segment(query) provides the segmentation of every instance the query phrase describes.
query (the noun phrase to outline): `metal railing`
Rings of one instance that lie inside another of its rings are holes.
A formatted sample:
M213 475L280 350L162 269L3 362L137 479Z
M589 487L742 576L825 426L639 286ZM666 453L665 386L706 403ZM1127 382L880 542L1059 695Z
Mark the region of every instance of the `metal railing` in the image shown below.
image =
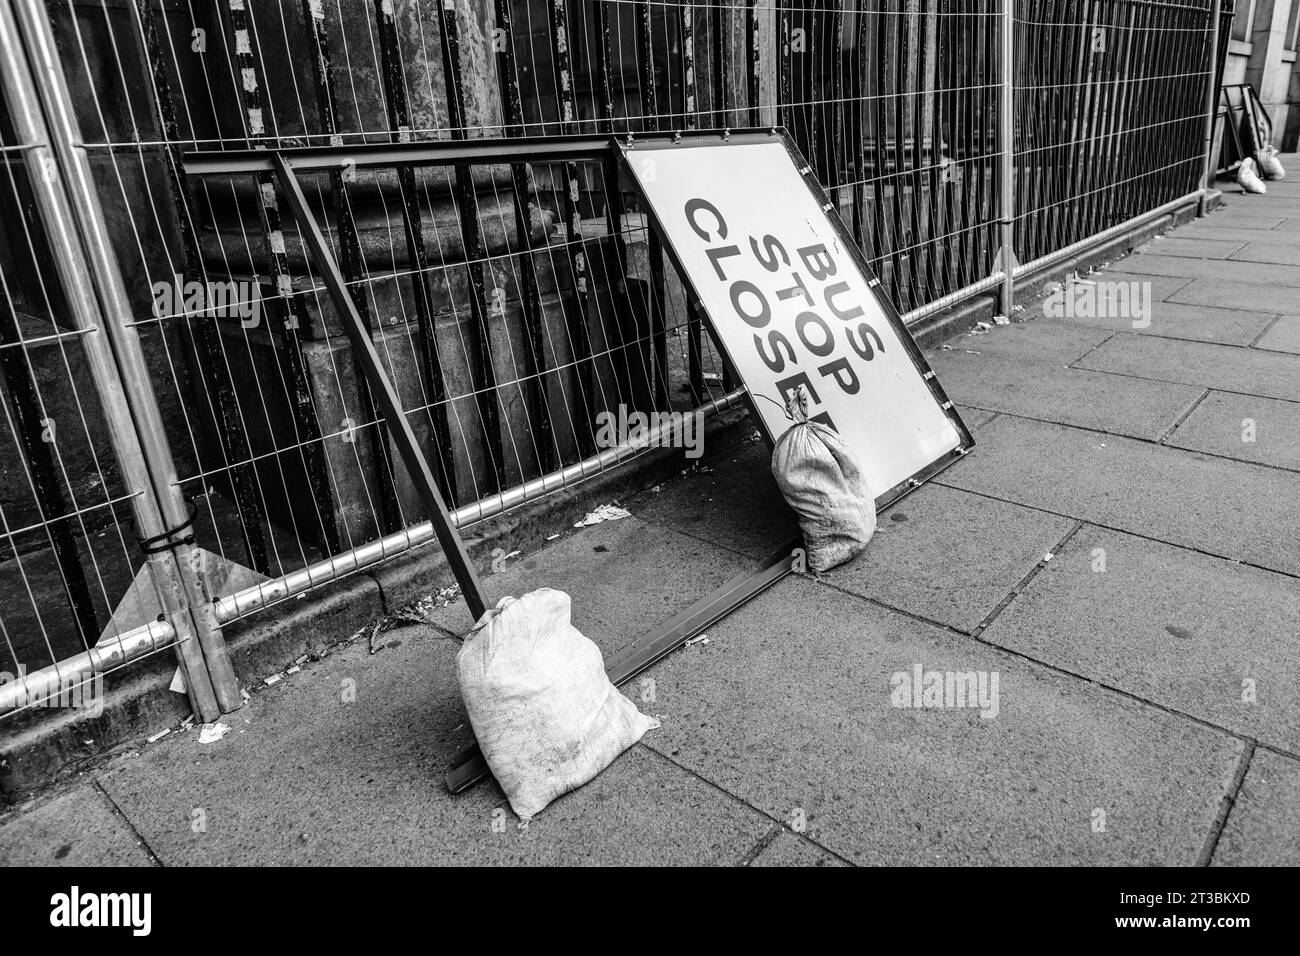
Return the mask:
M328 146L357 161L300 175L301 187L456 526L463 528L606 472L673 437L660 429L641 442L609 441L599 424L618 409L711 415L745 401L709 337L692 296L610 163L544 147L585 135L785 126L806 156L898 308L912 322L991 290L1010 312L1016 276L1198 197L1205 185L1207 103L1224 46L1217 27L1232 4L1148 0L392 0L345 4L308 0L0 0L5 58L1 198L6 226L0 356L12 466L0 475L0 670L23 675L0 686L0 714L32 707L133 660L175 647L196 712L205 720L241 704L221 629L246 615L434 540L433 526L385 424L272 167L196 176L197 159ZM386 146L427 141L458 150L449 166L416 166ZM491 159L485 141L532 136L534 153Z

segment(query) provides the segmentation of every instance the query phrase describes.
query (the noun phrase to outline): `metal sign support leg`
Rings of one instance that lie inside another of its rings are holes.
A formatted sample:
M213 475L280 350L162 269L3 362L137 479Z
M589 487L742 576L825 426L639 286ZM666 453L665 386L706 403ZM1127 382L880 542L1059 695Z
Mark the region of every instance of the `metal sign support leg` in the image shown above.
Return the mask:
M421 497L438 538L473 617L477 621L489 604L460 536L453 525L429 464L419 445L403 408L330 249L310 208L290 164L280 154L272 154L273 166L292 213L302 231L304 241L337 310L357 361L364 372L393 440Z

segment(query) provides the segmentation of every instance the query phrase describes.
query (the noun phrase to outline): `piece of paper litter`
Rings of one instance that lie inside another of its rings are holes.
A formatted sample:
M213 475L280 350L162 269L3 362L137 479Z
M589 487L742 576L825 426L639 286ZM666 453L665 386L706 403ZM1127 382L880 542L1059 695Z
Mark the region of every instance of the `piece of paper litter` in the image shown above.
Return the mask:
M217 722L210 724L204 724L201 729L199 737L199 744L205 744L215 742L220 740L232 729L227 725L221 722Z
M631 517L631 512L614 505L602 505L594 511L589 513L573 527L578 528L597 524L605 521L618 520Z

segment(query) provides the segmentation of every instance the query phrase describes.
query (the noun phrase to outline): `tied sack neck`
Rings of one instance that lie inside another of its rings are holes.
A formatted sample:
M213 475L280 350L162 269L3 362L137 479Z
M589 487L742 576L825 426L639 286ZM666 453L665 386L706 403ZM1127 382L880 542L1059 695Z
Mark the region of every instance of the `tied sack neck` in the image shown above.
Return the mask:
M809 420L808 408L809 404L809 396L805 385L801 384L797 388L787 393L786 410L789 417L797 424L806 424Z

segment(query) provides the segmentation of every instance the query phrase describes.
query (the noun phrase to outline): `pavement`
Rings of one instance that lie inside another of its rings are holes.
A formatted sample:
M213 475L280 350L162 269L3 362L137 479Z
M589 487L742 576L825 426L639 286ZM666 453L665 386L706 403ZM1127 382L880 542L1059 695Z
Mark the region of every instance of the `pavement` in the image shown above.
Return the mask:
M1027 302L1014 323L957 337L927 356L979 442L972 454L882 515L877 536L863 557L822 577L790 576L624 688L632 699L663 722L590 784L560 799L520 831L493 781L452 797L442 775L471 737L455 680L456 639L471 623L459 600L433 611L428 623L349 635L272 683L249 676L250 699L221 739L203 744L192 727L121 751L0 818L0 863L135 864L1126 864L1181 865L1300 864L1300 277L1300 182L1280 182L1256 198L1225 185L1225 209L1170 234L1086 280L1137 285L1151 295L1150 310L1051 318L1051 299ZM769 475L765 446L755 443L708 458L675 480L622 503L634 516L560 534L546 550L513 558L485 581L494 597L549 585L572 594L576 625L609 655L791 538L797 530ZM894 686L917 668L998 679L995 708L900 708Z

